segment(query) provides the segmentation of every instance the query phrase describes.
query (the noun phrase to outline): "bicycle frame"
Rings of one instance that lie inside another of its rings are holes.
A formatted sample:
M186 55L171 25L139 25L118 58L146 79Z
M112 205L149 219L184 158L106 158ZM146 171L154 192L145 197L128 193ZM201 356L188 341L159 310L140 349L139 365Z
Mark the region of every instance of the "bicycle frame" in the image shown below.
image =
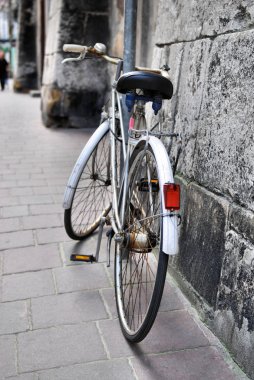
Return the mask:
M121 100L121 95L117 93L113 84L112 93L112 114L109 122L110 126L111 152L111 163L112 173L111 182L113 191L113 195L111 223L115 234L119 234L123 231L124 225L124 218L126 203L128 184L128 172L130 155L134 147L141 141L145 141L144 156L148 147L148 143L153 146L155 152L159 152L157 159L161 162L162 168L161 172L162 174L159 180L161 186L169 180L173 183L174 181L173 174L169 160L162 143L158 138L150 135L148 130L142 131L146 135L135 139L129 138L128 140L127 149L125 139L123 119ZM166 209L163 197L162 198L162 204L163 226L164 230L169 232L169 239L163 239L163 245L162 249L164 253L171 255L177 254L178 249L177 226L176 216ZM116 129L116 112L115 107L116 103L118 107L120 126L122 141L122 152L124 163L120 179L121 182L118 190L116 162L116 142L115 137L117 132Z

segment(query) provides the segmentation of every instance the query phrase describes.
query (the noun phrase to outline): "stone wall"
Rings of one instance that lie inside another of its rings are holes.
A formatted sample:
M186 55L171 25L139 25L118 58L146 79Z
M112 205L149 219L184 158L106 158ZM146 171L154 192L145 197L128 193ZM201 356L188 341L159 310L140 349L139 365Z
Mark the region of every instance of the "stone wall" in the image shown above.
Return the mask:
M161 0L159 4L153 60L153 66L158 67L167 61L171 69L170 73L174 86L173 100L164 104L164 125L166 129L180 133L182 141L182 153L178 167L178 179L182 186L182 208L183 222L181 228L180 253L170 264L172 272L199 307L208 324L225 343L234 355L238 363L254 378L254 180L254 110L253 105L254 69L254 3L250 0L229 2L225 0L207 1ZM173 148L172 156L176 155Z
M109 38L108 23L108 0L95 1L81 0L77 1L65 0L55 0L50 3L49 17L47 24L47 36L45 52L43 80L42 81L42 116L45 125L49 127L53 126L70 127L93 127L97 126L100 118L100 111L103 104L105 93L107 89L107 66L104 61L94 60L87 60L82 62L61 64L62 59L73 55L69 53L63 53L62 48L64 43L71 43L91 46L97 42L108 43Z

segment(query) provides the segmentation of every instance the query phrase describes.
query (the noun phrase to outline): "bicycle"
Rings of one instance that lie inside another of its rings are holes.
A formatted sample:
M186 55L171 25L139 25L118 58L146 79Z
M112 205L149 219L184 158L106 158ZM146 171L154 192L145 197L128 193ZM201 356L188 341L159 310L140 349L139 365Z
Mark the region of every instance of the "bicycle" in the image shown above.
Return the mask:
M82 60L86 58L99 58L116 65L116 73L111 93L111 108L102 112L101 124L93 134L82 151L71 173L64 195L65 227L67 233L72 239L83 240L99 227L96 255L71 255L73 261L98 262L103 227L106 222L112 228L107 232L108 240L107 261L110 266L110 247L113 236L115 241L115 260L114 271L116 303L121 328L125 338L131 342L139 342L144 339L152 327L158 311L164 287L169 256L178 253L178 238L177 229L180 205L180 186L174 183L173 172L176 168L177 160L173 171L166 149L161 140L163 136L174 138L177 134L161 132L160 122L149 129L146 123L145 112L146 103L151 102L155 115L161 109L163 99L171 99L173 92L173 87L168 75L168 67L153 69L138 67L133 72L122 74L123 59L107 56L105 45L98 43L93 47L77 45L64 45L64 52L80 53L79 58L67 58L63 62ZM123 117L123 93L128 110L131 114L129 120L128 141L126 141Z

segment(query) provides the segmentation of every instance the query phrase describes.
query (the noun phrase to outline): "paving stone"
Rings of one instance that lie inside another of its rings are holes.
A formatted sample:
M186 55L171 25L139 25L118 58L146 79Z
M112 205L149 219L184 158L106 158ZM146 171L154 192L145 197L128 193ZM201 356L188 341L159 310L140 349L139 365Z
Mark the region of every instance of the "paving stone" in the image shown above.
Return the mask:
M14 180L10 181L10 180L8 181L0 181L0 188L4 188L2 189L6 188L15 187L16 185L16 181Z
M17 180L17 186L21 187L23 186L27 187L26 186L32 187L45 186L47 185L47 183L46 179L31 179L27 180Z
M5 219L0 219L0 233L7 232L11 232L19 230L21 227L21 226L20 222L18 218L9 218Z
M100 362L96 363L82 364L45 371L41 372L40 375L39 380L71 380L69 379L82 380L86 379L93 380L132 380L136 379L130 366L126 359L122 359L118 360L113 360Z
M57 187L43 186L45 187L34 187L33 189L33 193L37 195L52 195L52 196L57 193L58 193ZM63 195L63 190L62 193Z
M50 270L46 270L44 271L33 272L27 273L15 274L3 276L3 284L2 295L3 301L6 301L26 299L33 297L37 297L47 295L54 294L55 292L52 274Z
M28 180L30 176L29 173L25 172L21 173L17 172L15 174L9 173L3 174L2 176L3 180L10 180L15 177L15 180Z
M59 194L52 194L52 197L55 203L58 204L62 204L63 200L63 193Z
M10 189L10 191L11 195L20 196L27 195L25 196L29 195L32 195L33 193L33 188L29 187L17 187Z
M29 204L27 205L36 204L49 204L53 203L53 198L49 195L31 195L27 196L20 196L19 199L20 203L23 204Z
M131 360L135 371L139 380L153 380L157 379L164 380L199 380L203 379L208 380L235 380L240 379L234 375L220 355L215 347L204 347L200 348L163 355L143 357L138 357Z
M8 380L39 380L39 375L36 373L27 373L13 377L8 377Z
M197 347L206 346L210 343L201 330L186 311L171 311L158 313L153 327L145 340L138 344L131 346L124 338L121 332L119 322L118 320L114 320L100 321L99 324L105 341L112 358L134 355L140 355L146 353L159 353Z
M115 295L115 289L113 288L107 288L109 289L104 289L100 290L100 292L106 305L106 306L110 313L113 319L118 317L117 313Z
M21 219L22 223L24 229L37 229L41 228L58 227L63 225L63 224L59 216L60 215L50 214L43 215L37 216L39 215L33 216L25 216Z
M57 244L46 244L48 245L37 246L31 247L21 248L10 250L3 252L4 262L3 269L3 273L7 274L45 269L61 266L61 261L59 252Z
M18 355L20 372L40 370L61 366L67 366L69 365L106 359L106 355L97 329L94 323L83 324L70 326L55 327L48 329L39 330L18 334Z
M10 193L10 189L0 189L0 196L3 197L8 196Z
M31 205L29 206L30 212L31 215L50 214L63 213L63 209L61 205L58 205L54 204L50 205L46 204L47 205Z
M34 240L32 231L19 231L15 232L5 233L0 234L0 250L4 250L19 247L24 247L34 245Z
M15 302L0 303L0 314L1 318L0 325L0 334L4 334L15 333L25 331L29 328L27 312L27 306L25 301L18 301Z
M100 295L98 291L87 291L83 292L78 292L37 298L31 300L33 328L35 329L54 326L62 324L73 324L88 321L104 319L108 317Z
M182 301L179 297L177 293L177 290L166 281L165 283L163 295L162 297L160 306L159 311L165 311L176 310L180 310L184 308L184 305Z
M104 269L103 264L91 264L87 263L86 265L82 266L59 268L54 269L54 272L56 280L57 288L60 293L70 292L74 291L104 288L110 287L110 284Z
M11 196L7 196L5 197L1 197L0 200L0 207L4 206L8 206L19 205L20 203L19 199L18 198L18 197Z
M160 311L180 310L184 308L184 305L182 301L177 294L177 292L175 288L174 288L166 282L165 285L163 294L159 310ZM116 318L118 317L116 307L115 292L114 288L111 288L107 289L102 289L101 292L103 299L104 299L112 317L112 318Z
M56 179L52 178L47 180L48 184L51 185L55 185L59 186L61 185L66 186L67 184L68 179L68 175L65 176L67 177L61 178L54 178Z
M1 336L0 339L0 378L3 379L4 377L16 375L16 368L15 364L16 356L16 341L14 336Z
M24 205L20 205L22 206L18 206L2 207L1 210L1 214L3 218L17 217L25 215L28 215L28 206Z
M37 239L39 244L43 244L57 242L66 241L70 240L63 227L59 228L53 228L43 229L39 229L36 231Z

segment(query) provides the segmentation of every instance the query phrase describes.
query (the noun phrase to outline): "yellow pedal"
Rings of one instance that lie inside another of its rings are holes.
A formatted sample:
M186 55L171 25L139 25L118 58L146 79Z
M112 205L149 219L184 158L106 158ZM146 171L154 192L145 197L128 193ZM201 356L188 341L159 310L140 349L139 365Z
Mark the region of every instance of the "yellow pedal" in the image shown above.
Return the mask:
M73 254L70 256L70 260L73 261L87 262L91 262L91 263L96 261L95 257L92 255Z

